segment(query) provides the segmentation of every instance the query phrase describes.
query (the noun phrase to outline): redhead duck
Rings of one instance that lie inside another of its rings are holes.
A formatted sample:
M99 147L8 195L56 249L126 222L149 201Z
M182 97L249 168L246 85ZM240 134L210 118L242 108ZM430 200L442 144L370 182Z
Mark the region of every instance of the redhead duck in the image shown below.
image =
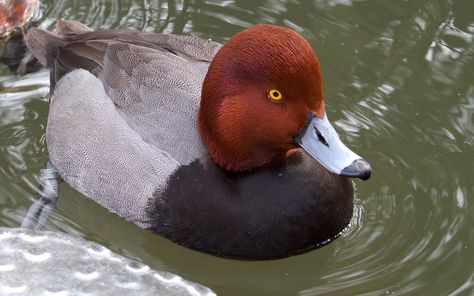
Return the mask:
M0 3L0 39L11 33L14 29L18 28L22 28L26 26L31 17L32 17L39 7L39 0L5 0Z
M50 158L62 178L77 190L111 211L138 225L184 246L219 256L249 259L270 259L286 257L311 250L336 237L350 222L353 209L353 187L349 177L369 178L372 170L367 162L343 145L327 118L323 99L320 66L311 46L302 36L290 29L273 25L255 25L233 36L225 45L195 37L114 30L95 31L74 21L58 21L58 34L32 28L27 37L27 45L35 57L51 71L51 104L46 134Z
M27 53L23 32L32 27L37 25L38 23L34 21L30 22L35 15L39 15L39 0L5 0L0 2L0 39L5 39L3 46L3 50L0 61L9 67L12 73L21 75L38 71L43 67L38 63L36 59Z

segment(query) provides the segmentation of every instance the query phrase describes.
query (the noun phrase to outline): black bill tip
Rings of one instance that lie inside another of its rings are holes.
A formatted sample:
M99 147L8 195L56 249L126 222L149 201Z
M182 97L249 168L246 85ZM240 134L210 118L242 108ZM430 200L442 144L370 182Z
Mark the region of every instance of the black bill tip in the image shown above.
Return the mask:
M350 177L359 178L363 180L366 180L370 178L372 169L369 163L363 159L356 159L356 160L342 170L341 173L342 176Z

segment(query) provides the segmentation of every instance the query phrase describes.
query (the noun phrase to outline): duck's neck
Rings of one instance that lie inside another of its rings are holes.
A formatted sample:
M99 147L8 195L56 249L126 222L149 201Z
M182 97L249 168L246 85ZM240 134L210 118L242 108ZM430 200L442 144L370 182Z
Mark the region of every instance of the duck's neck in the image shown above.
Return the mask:
M248 171L265 166L275 160L285 158L288 154L288 149L295 148L290 145L282 147L276 147L260 143L256 140L261 136L252 131L247 131L245 127L240 124L240 120L236 120L236 117L244 118L245 114L237 115L239 111L229 112L217 109L218 107L225 108L224 106L208 105L202 103L199 113L198 120L198 129L204 145L213 161L221 167L229 171L236 172ZM216 118L211 117L207 114L215 114Z
M292 155L299 149L295 148L290 145L284 147L274 148L256 145L250 145L243 140L244 136L230 132L215 130L206 127L203 123L200 127L201 138L211 158L217 165L226 170L232 172L246 172L261 168L269 165L273 162L286 158Z

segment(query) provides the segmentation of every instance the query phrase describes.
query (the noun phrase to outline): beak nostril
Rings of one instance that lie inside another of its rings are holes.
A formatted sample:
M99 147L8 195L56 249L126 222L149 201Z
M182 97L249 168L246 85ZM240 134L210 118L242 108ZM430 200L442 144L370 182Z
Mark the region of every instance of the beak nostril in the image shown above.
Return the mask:
M314 127L315 131L316 134L319 141L326 146L329 147L329 145L323 136L320 132L316 127Z

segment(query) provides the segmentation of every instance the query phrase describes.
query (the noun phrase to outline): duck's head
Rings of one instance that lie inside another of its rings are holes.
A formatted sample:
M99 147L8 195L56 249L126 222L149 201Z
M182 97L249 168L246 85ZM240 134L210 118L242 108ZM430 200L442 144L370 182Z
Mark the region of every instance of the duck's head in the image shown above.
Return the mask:
M310 44L300 35L291 29L273 25L256 25L236 34L221 48L212 61L204 81L198 121L199 131L204 144L213 160L222 167L231 171L246 171L263 166L275 160L289 156L299 147L304 149L330 171L339 175L368 179L372 170L367 162L343 145L334 129L327 119L322 91L322 80L319 63Z

